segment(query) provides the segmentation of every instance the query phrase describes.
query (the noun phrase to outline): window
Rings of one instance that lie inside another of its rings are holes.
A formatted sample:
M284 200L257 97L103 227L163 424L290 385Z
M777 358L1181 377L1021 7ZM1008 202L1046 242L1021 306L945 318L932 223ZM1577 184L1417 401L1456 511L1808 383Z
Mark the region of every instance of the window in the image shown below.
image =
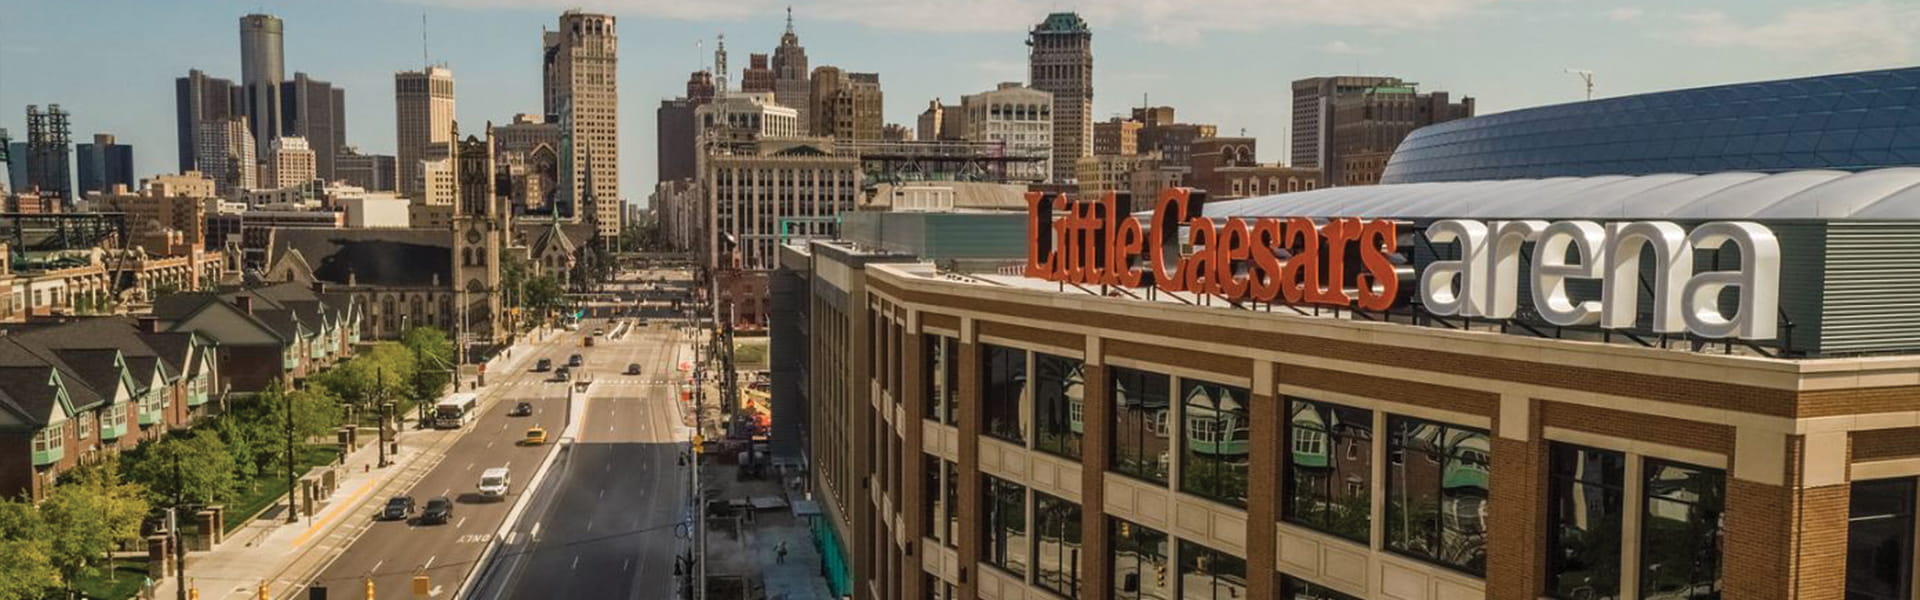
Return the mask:
M33 452L40 453L63 448L64 443L65 421L51 424L45 428L38 430L31 440L31 447Z
M944 502L945 498L940 487L943 473L942 468L942 460L932 455L922 454L923 464L922 471L924 490L923 495L928 501L924 503L923 514L924 521L932 531L932 536L945 543L947 531L943 528L935 528L934 524L940 523L945 514L953 510Z
M1288 404L1290 415L1288 431L1290 453L1283 461L1289 493L1284 499L1282 517L1287 521L1363 543L1369 543L1371 516L1373 412L1364 410L1290 397Z
M986 433L992 437L1024 445L1026 437L1028 406L1026 362L1026 354L1024 350L984 344L983 393L982 400L986 421Z
M1350 595L1335 591L1323 586L1317 585L1300 578L1282 574L1281 578L1282 600L1358 600L1358 598Z
M1487 432L1413 418L1389 415L1387 448L1405 457L1387 469L1386 546L1390 550L1474 574L1483 576L1485 559L1485 517L1488 492L1488 454L1490 450Z
M1080 415L1084 391L1083 364L1081 360L1035 353L1035 387L1034 394L1036 409L1037 435L1034 446L1042 451L1077 460L1082 456L1082 437L1084 430Z
M1604 600L1620 597L1621 556L1625 458L1621 453L1557 443L1550 447L1548 492L1549 510L1548 595L1556 598L1590 600Z
M1164 599L1171 598L1172 583L1168 571L1168 560L1171 550L1167 534L1120 519L1109 517L1109 525L1114 598L1128 600Z
M1111 457L1112 471L1161 484L1167 483L1170 444L1164 420L1169 407L1170 378L1166 375L1119 367L1111 367L1110 390L1114 403L1114 441Z
M957 361L958 355L958 339L937 335L925 335L926 367L926 419L941 423L954 424L959 371Z
M985 484L983 493L982 546L987 562L1018 577L1024 577L1026 571L1028 544L1026 513L1026 489L1022 486L1008 482L989 475L982 475Z
M1179 599L1184 600L1240 600L1246 597L1246 560L1185 540L1179 540Z
M948 509L946 516L946 535L943 542L949 547L957 548L959 532L958 479L958 469L955 463L942 460L944 486L944 504Z
M1846 600L1906 600L1912 595L1915 497L1915 480L1911 478L1859 481L1851 484L1845 596Z
M1721 590L1720 563L1724 500L1724 471L1652 459L1644 463L1643 495L1644 503L1640 535L1641 598L1682 599L1719 599Z
M1249 426L1248 393L1246 389L1183 379L1183 416L1185 435L1181 456L1181 490L1237 506L1246 506L1250 435Z
M1069 598L1080 597L1081 508L1074 503L1036 492L1034 496L1034 518L1037 530L1034 554L1036 567L1035 584Z

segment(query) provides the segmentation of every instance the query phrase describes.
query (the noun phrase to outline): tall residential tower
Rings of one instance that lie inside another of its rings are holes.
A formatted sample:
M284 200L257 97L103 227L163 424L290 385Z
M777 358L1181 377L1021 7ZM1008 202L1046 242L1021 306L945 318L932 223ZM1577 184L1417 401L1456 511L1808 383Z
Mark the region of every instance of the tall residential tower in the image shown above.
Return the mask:
M544 58L543 70L545 113L558 116L562 135L561 167L563 188L557 201L566 203L568 212L592 222L604 245L618 240L620 217L617 68L617 39L614 16L570 10L560 16L557 30L543 32ZM588 164L598 171L592 179L587 177ZM594 199L593 206L580 206L582 199Z
M1073 182L1075 166L1079 158L1090 155L1092 144L1093 57L1091 47L1091 33L1085 21L1074 12L1052 13L1032 30L1027 43L1030 49L1030 80L1032 88L1053 94L1053 183Z

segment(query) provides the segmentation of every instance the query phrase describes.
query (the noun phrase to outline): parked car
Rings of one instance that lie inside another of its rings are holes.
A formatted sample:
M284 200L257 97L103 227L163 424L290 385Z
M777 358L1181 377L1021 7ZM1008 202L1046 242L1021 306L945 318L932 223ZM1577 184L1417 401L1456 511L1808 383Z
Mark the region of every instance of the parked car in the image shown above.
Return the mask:
M393 496L389 499L379 514L379 520L404 520L410 518L416 509L415 500L410 496Z
M637 375L641 374L641 367L636 363L630 363L626 369L625 374L630 375Z
M552 367L552 360L547 358L542 358L537 361L534 370L536 372L544 372L549 371Z
M426 504L420 515L420 524L444 524L450 520L453 510L453 503L451 499L442 496L430 499Z
M509 411L508 415L514 417L532 416L533 412L533 408L530 402L521 401L515 404L515 406Z

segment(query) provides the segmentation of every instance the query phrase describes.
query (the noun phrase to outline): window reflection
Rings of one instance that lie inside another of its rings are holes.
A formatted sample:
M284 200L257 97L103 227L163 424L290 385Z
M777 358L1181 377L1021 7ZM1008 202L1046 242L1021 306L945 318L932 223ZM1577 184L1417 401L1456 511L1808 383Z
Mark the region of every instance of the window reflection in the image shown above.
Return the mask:
M1490 446L1486 432L1408 417L1390 416L1388 422L1388 448L1394 455L1387 471L1386 545L1389 549L1477 575L1484 574L1486 501L1488 497L1488 461Z
M1170 458L1170 433L1168 425L1170 379L1167 375L1120 367L1110 367L1110 391L1114 404L1114 440L1111 469L1115 472L1162 484L1167 482Z
M1858 481L1851 483L1845 599L1850 600L1908 600L1912 595L1915 497L1915 480L1910 478Z
M1363 543L1369 542L1371 517L1373 412L1296 398L1289 400L1288 454L1284 464L1289 483L1282 516L1288 521Z
M1025 445L1028 425L1027 419L1029 398L1027 387L1026 354L1024 350L984 344L983 394L982 400L985 416L986 433L990 436L1018 444Z
M1198 381L1185 380L1183 393L1184 429L1185 439L1182 447L1181 490L1238 506L1245 506L1246 498L1250 439L1248 393L1246 389Z
M1179 540L1179 553L1180 599L1185 600L1240 600L1246 597L1246 563L1243 559L1185 540Z
M1026 513L1026 490L1023 486L983 474L984 485L983 498L982 548L987 562L1017 576L1025 576L1028 548Z
M1164 533L1117 518L1109 518L1112 572L1113 576L1113 597L1125 600L1169 600L1173 598L1168 559L1171 553L1170 538Z
M1551 445L1549 465L1549 517L1551 525L1549 549L1549 596L1566 599L1599 600L1618 598L1620 594L1622 510L1625 474L1625 458L1621 453L1557 443Z
M1036 539L1035 556L1036 572L1034 580L1037 585L1070 598L1079 597L1081 565L1081 509L1077 504L1045 494L1036 492L1034 496L1034 510L1036 525Z
M1720 567L1724 498L1724 471L1652 459L1644 463L1643 493L1646 499L1641 526L1641 597L1647 599L1718 599L1721 591Z
M1035 447L1040 450L1072 459L1079 459L1082 455L1084 393L1083 364L1080 360L1043 354L1035 354L1035 397L1038 432Z

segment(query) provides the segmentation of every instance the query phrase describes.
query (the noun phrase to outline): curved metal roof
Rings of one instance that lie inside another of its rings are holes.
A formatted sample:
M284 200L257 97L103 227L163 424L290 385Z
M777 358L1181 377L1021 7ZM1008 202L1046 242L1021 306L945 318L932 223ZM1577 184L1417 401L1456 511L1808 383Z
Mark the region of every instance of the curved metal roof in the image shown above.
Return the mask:
M1331 188L1210 203L1202 210L1207 217L1326 217L1524 219L1772 220L1801 219L1836 220L1920 220L1920 167L1898 167L1853 173L1827 170L1794 171L1774 174L1728 172L1700 175L1670 174L1419 183Z

